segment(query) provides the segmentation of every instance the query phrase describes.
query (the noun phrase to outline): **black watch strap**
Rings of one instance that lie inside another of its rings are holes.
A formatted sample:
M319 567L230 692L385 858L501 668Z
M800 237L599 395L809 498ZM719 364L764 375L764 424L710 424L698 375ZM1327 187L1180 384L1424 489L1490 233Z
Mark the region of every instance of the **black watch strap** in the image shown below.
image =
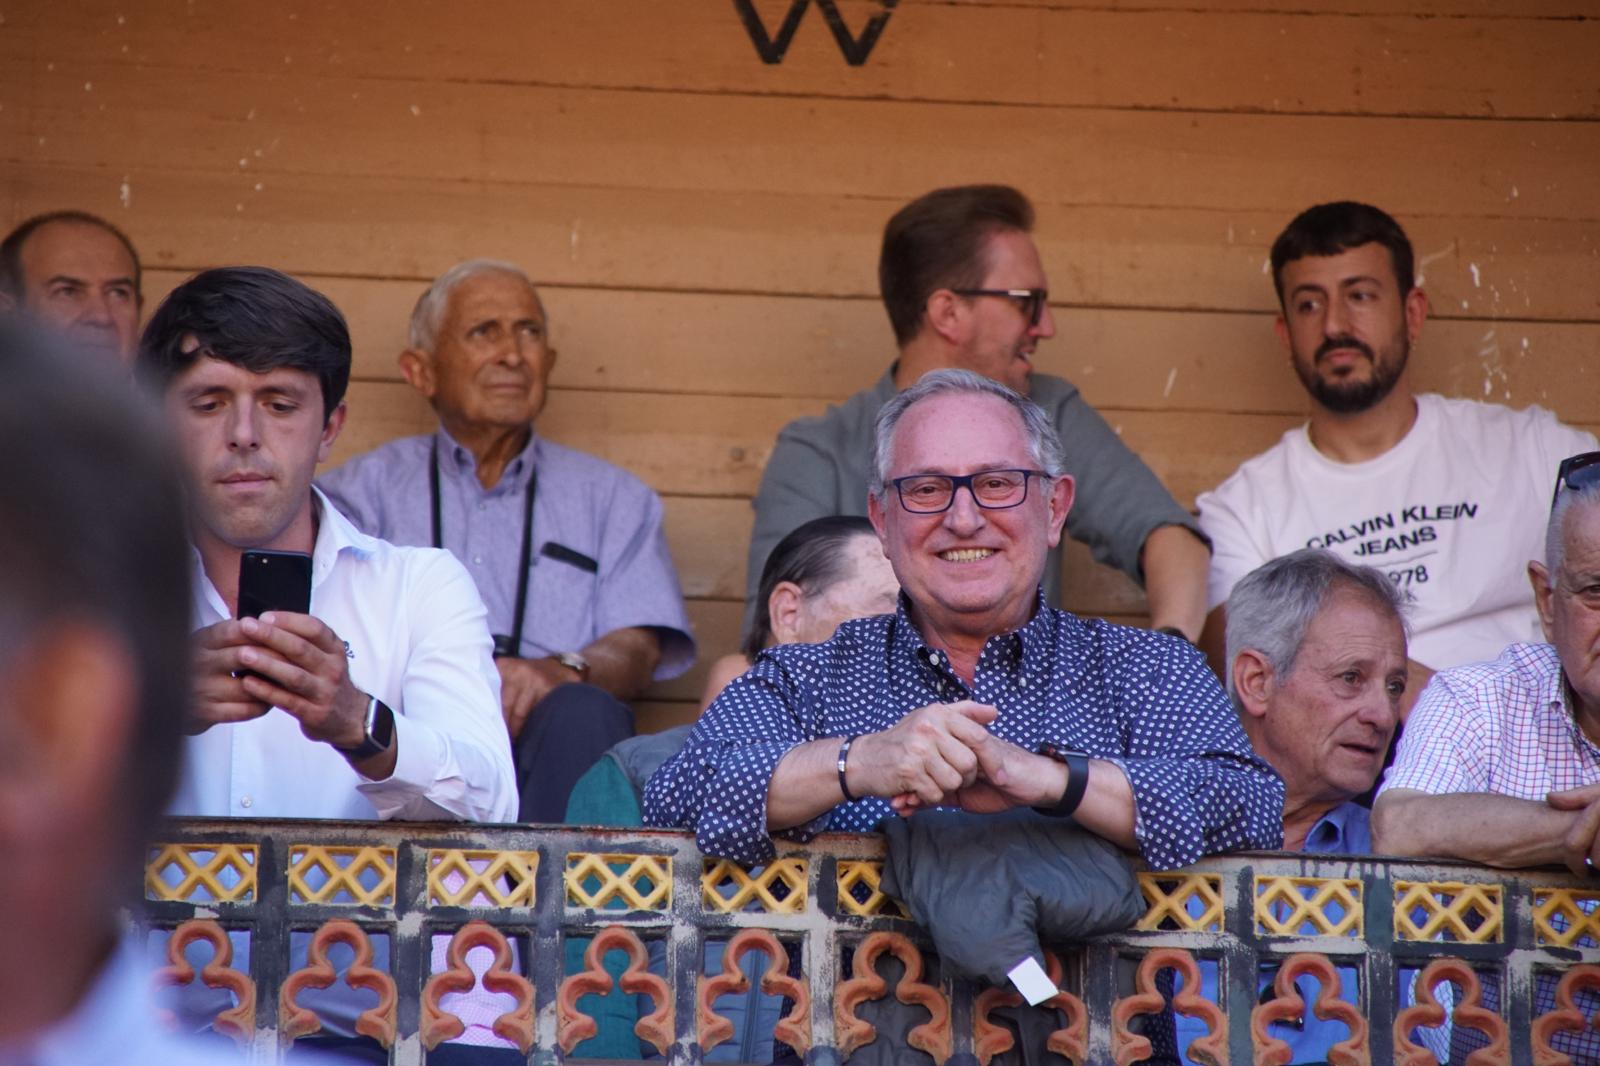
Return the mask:
M356 747L339 749L351 762L359 762L389 750L393 744L395 727L393 710L375 696L370 697L364 723L365 736L362 743Z
M1035 811L1048 817L1063 818L1071 816L1080 804L1086 791L1089 773L1089 756L1083 752L1058 748L1046 743L1038 753L1063 764L1068 768L1068 778L1063 795L1055 805L1048 807L1034 807Z

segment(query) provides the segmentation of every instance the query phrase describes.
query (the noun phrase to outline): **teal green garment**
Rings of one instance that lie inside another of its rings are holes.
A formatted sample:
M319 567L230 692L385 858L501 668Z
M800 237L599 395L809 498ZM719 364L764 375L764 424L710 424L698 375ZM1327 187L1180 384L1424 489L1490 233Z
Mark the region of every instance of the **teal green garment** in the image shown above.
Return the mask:
M602 964L614 981L612 991L606 995L590 994L579 998L577 1008L597 1021L597 1035L578 1044L569 1058L583 1058L641 1060L641 1044L634 1032L639 1010L637 997L620 991L620 977L627 967L626 957L619 951L610 951ZM575 784L566 809L566 823L624 827L642 826L642 815L635 790L615 759L607 755L599 759ZM590 937L569 939L565 943L565 974L581 973Z

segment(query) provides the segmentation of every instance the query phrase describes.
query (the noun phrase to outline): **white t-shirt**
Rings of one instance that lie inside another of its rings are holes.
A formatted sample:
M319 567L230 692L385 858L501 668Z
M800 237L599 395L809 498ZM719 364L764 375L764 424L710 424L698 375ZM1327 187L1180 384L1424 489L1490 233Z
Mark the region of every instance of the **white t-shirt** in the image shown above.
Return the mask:
M1417 396L1417 420L1408 434L1386 454L1360 463L1336 463L1315 450L1305 425L1287 432L1276 446L1249 460L1215 490L1199 497L1200 524L1214 544L1208 586L1208 608L1224 602L1237 581L1264 562L1302 548L1327 548L1350 562L1378 567L1396 583L1407 601L1411 658L1433 669L1493 659L1510 643L1542 640L1525 565L1543 557L1543 538L1557 469L1563 457L1597 448L1594 435L1562 424L1548 411L1535 405L1523 410L1423 393Z

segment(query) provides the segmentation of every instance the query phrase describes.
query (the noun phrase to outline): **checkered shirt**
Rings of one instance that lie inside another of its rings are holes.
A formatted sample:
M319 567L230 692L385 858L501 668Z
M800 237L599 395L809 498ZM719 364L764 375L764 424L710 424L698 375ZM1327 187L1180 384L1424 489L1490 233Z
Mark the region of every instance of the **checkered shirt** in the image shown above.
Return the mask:
M1470 664L1438 672L1420 698L1403 730L1396 760L1382 788L1405 788L1432 794L1482 792L1543 801L1547 793L1600 782L1600 748L1580 731L1566 702L1560 664L1552 645L1513 643L1494 662Z

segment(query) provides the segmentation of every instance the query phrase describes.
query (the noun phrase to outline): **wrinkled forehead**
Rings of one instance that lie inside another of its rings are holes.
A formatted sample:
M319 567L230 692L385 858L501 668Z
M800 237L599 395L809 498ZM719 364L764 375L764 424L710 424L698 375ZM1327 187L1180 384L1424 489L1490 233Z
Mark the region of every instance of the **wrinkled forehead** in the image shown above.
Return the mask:
M542 301L533 285L524 279L508 272L490 269L464 279L450 292L445 313L447 319L459 322L498 317L532 317L541 322L546 319Z
M896 426L892 440L891 473L932 472L956 473L995 467L1032 467L1033 460L1025 427L1017 410L998 396L973 393L940 393L916 402L904 412Z

